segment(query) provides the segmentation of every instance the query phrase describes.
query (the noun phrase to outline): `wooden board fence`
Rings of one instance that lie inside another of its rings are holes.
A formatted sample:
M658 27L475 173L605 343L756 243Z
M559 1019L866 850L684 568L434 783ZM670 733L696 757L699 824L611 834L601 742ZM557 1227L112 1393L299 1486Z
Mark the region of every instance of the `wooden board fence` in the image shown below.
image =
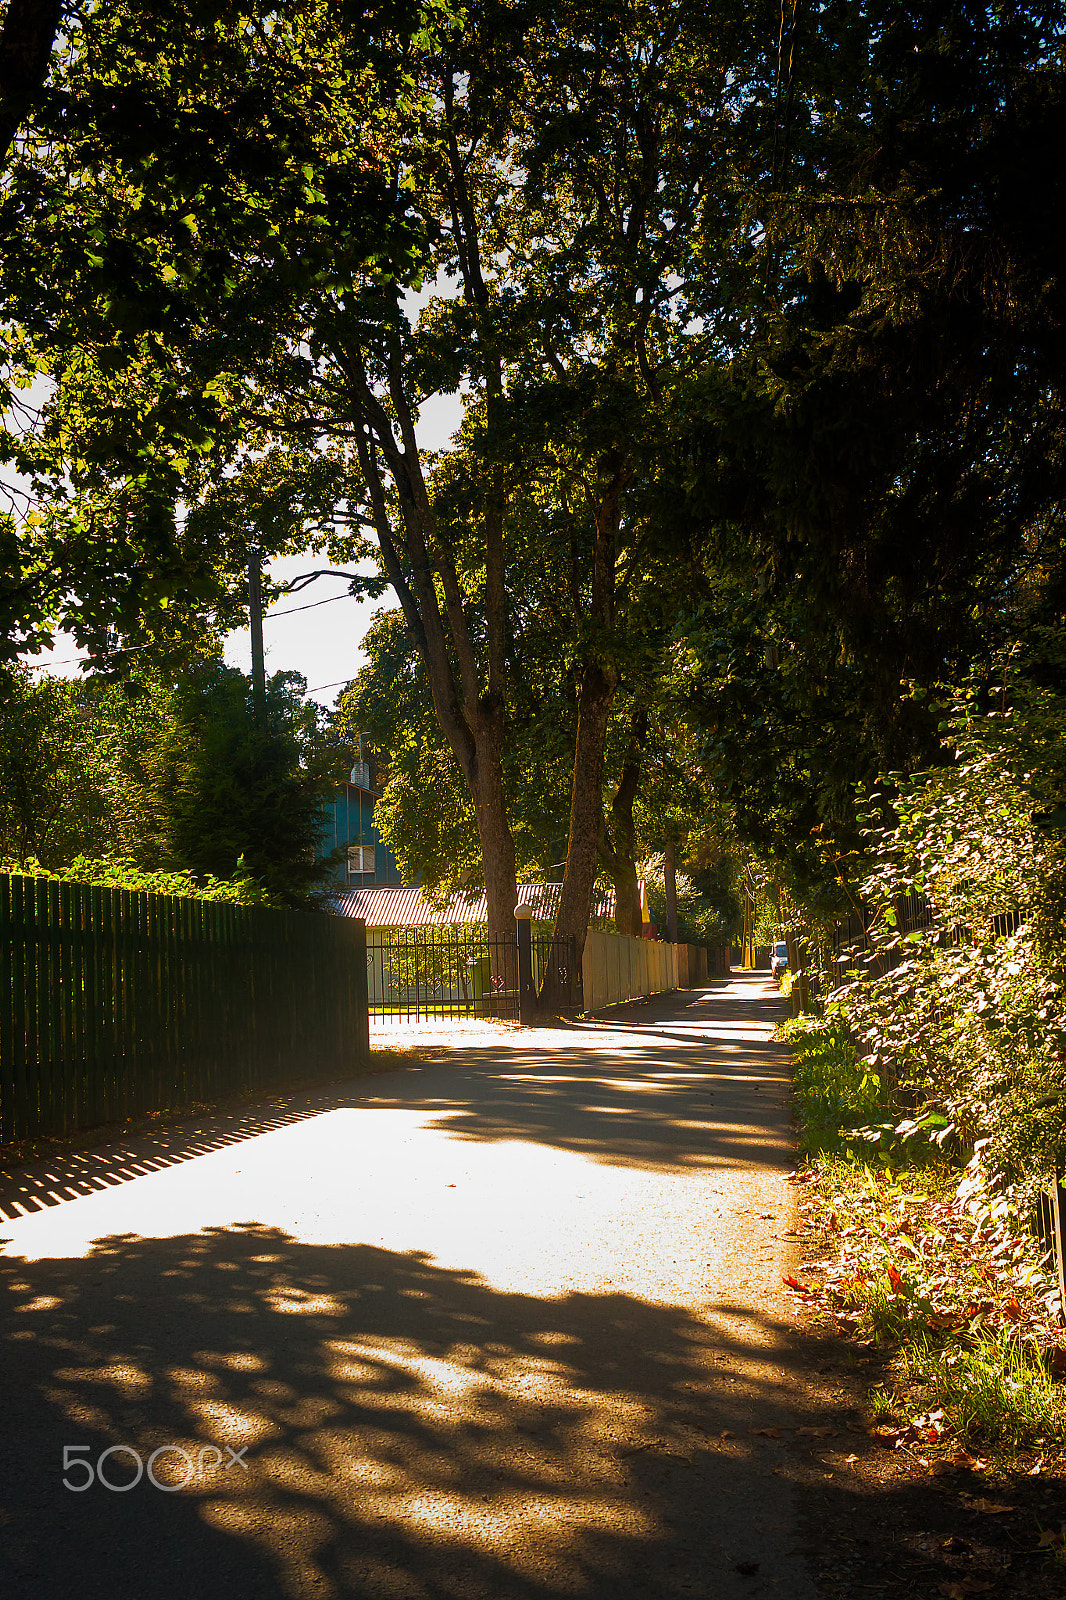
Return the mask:
M215 1100L231 1093L269 1090L366 1061L369 1054L365 926L359 920L201 901L190 898L70 884L22 875L0 874L0 1142L67 1133L91 1125Z

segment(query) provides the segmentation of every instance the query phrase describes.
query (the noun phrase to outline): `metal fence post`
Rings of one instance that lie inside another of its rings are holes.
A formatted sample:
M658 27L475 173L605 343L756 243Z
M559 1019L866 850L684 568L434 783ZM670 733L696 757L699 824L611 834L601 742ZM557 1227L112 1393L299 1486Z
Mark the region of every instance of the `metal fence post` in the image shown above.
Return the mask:
M354 965L352 989L355 1013L356 1058L365 1063L370 1061L369 1021L369 976L365 919L353 919Z
M1056 1168L1056 1174L1045 1193L1048 1215L1053 1242L1057 1280L1060 1298L1060 1320L1066 1321L1066 1211L1063 1194L1063 1163L1061 1157Z
M534 1022L537 1009L537 997L533 977L531 929L531 907L521 904L515 907L514 914L516 921L518 956L519 1018L521 1024L530 1025Z

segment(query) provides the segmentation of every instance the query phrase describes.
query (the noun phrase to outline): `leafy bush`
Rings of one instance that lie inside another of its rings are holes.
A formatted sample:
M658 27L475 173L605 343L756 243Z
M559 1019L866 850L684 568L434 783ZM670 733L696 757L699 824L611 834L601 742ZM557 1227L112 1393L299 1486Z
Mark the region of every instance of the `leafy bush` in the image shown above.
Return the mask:
M810 1156L839 1151L860 1138L857 1132L844 1132L879 1122L887 1115L890 1106L887 1091L879 1076L860 1061L838 1013L819 1018L804 1016L786 1022L780 1031L790 1046L794 1062L793 1081L800 1104L803 1151Z
M248 876L238 874L232 880L223 880L207 875L198 880L190 871L145 870L126 859L92 859L78 855L65 868L47 869L32 857L23 865L0 863L0 870L70 883L181 896L208 901L247 905L280 906L284 903L270 894L260 882Z
M989 1167L1022 1184L1029 1201L1066 1144L1066 939L1063 932L1066 884L1061 826L1066 818L1066 699L1009 664L993 701L972 688L953 697L943 727L953 764L892 783L865 798L867 838L873 865L861 891L873 913L872 938L883 975L848 973L829 998L860 1044L865 1069L944 1113L965 1146L985 1138ZM928 926L901 932L901 898L921 894L929 910Z

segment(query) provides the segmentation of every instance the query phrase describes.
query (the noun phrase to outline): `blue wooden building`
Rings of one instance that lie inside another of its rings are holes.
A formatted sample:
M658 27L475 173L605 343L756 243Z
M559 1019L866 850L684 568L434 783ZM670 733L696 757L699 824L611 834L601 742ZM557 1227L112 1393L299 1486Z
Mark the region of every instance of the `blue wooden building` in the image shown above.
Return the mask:
M401 885L402 879L393 853L383 842L374 824L374 807L377 795L373 785L370 762L363 758L353 766L349 782L338 788L324 809L320 849L321 858L326 858L339 849L345 853L337 858L331 881L343 887L357 888Z

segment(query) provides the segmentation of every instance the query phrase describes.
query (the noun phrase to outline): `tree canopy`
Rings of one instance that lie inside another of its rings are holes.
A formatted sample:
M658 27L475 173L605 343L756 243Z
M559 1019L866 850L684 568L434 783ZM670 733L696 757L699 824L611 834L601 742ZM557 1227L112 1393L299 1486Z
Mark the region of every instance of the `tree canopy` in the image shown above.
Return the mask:
M1062 608L1061 178L1041 160L1062 133L1061 7L847 4L811 12L707 0L686 8L568 4L332 7L308 0L281 13L181 0L147 10L125 1L80 16L39 80L0 91L17 117L0 209L9 388L8 459L29 480L31 505L6 517L0 600L9 655L46 638L60 620L111 669L138 651L171 669L205 660L238 613L247 555L318 547L374 594L390 588L400 609L379 621L349 712L391 749L388 825L401 856L442 887L472 873L485 883L493 931L510 929L518 875L567 858L558 931L583 939L596 872L608 871L631 918L638 848L700 856L700 840L731 840L795 898L845 898L866 869L855 784L943 760L929 690L985 669ZM438 394L462 394L465 417L453 451L419 449L419 409ZM19 412L32 379L47 386L37 413Z

